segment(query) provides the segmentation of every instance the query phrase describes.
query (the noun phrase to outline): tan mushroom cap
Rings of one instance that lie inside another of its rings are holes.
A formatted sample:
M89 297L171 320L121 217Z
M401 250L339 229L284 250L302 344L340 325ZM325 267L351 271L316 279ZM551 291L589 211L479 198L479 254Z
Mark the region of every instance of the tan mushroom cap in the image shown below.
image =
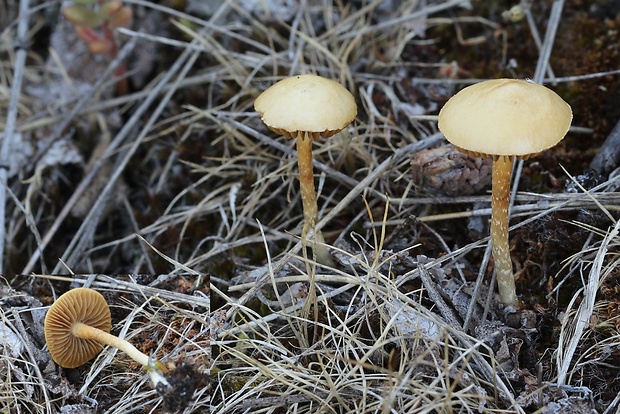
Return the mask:
M482 82L466 87L449 99L439 113L438 126L441 131L452 144L467 152L497 156L514 155L525 158L530 155L535 155L557 144L567 133L572 120L572 111L569 105L553 91L539 84L525 80L507 79L496 79Z
M83 288L76 288L65 293L50 307L45 318L44 329L45 336L49 351L53 359L57 364L66 368L75 368L90 360L102 350L102 345L95 340L78 338L72 334L72 325L77 322L81 322L86 325L100 329L109 334L111 327L111 314L107 302L101 294L91 289Z
M272 130L288 138L296 137L298 132L308 132L315 139L322 137L328 137L340 131L353 121L357 113L357 106L353 95L339 83L316 75L307 74L290 77L276 83L264 91L255 101L255 108L264 123Z

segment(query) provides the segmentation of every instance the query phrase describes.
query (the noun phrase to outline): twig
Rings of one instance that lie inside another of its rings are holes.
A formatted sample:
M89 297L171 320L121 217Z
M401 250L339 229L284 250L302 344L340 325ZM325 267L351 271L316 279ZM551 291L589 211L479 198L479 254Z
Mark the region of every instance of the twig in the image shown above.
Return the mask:
M449 325L460 330L460 323L454 311L445 302L437 289L433 280L432 280L426 267L427 263L423 263L422 257L418 257L418 268L420 277L430 299L438 308L441 314Z
M177 88L173 87L164 96L145 124L141 128L140 133L127 151L106 185L63 254L61 261L70 266L77 262L82 253L83 245L89 240L96 227L97 219L105 207L107 197L112 191L125 168L159 116L169 102L171 97ZM102 158L106 158L116 150L114 143L120 144L139 121L142 116L158 96L161 89L176 75L174 83L177 87L181 79L183 79L199 55L200 53L187 48L153 89L153 93L149 95L118 134ZM63 263L59 263L54 269L53 273L59 273L63 268Z
M619 120L591 162L589 167L603 174L608 174L620 165L620 120Z
M18 114L18 107L24 75L27 53L29 0L22 0L20 4L17 31L16 59L14 68L13 81L9 98L9 104L5 132L1 134L2 142L0 149L0 274L3 274L4 254L4 247L6 236L5 221L6 201L6 191L9 190L8 185L8 174L10 167L10 154L13 149L13 146L16 122Z
M31 272L35 264L72 209L75 204L89 186L113 149L115 149L122 141L115 139L106 152L100 159L95 162L91 171L80 183L72 195L58 215L43 238L41 243L30 258L22 273L27 274ZM98 80L59 123L45 143L42 148L34 157L32 164L36 164L36 162L62 134L65 129L73 120L83 106L92 98L118 66L129 55L137 42L133 39L125 45L117 57L106 69L102 75ZM41 262L43 270L45 270L45 264Z

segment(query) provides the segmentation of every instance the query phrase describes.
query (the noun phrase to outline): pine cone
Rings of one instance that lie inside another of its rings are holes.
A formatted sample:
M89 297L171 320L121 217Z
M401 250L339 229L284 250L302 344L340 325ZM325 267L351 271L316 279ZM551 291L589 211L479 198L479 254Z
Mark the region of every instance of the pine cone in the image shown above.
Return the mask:
M440 147L420 151L414 154L411 161L413 181L418 192L426 194L452 196L478 194L490 187L492 176L492 160L488 158L479 158L470 156L459 151L452 145L448 144Z

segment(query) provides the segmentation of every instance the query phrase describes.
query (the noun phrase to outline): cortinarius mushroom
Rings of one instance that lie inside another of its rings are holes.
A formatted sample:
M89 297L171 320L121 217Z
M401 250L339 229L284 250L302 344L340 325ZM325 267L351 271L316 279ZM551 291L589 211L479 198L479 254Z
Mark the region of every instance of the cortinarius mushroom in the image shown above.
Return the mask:
M271 130L288 138L296 138L301 196L304 213L304 226L302 232L302 241L305 245L307 232L315 226L318 221L318 210L314 185L312 158L312 141L324 137L330 137L343 129L353 121L357 113L357 107L353 95L339 83L316 75L300 75L281 80L266 90L255 100L255 108L262 120ZM315 231L314 251L318 262L332 266L333 262L320 231Z
M492 172L492 215L490 235L497 277L500 300L505 304L519 306L519 301L517 297L509 250L508 235L508 209L510 190L510 181L513 165L513 157L526 159L554 146L563 138L568 131L572 120L572 111L569 105L553 91L539 84L530 81L510 79L487 80L465 88L449 99L439 113L438 126L441 131L450 142L462 151L479 156L492 156L494 161Z
M94 290L86 288L76 288L65 293L50 307L45 318L44 327L45 338L52 358L58 365L67 368L75 368L87 362L100 352L103 345L108 345L123 351L130 357L143 366L147 366L150 358L125 340L110 334L111 324L111 314L107 303L102 295Z

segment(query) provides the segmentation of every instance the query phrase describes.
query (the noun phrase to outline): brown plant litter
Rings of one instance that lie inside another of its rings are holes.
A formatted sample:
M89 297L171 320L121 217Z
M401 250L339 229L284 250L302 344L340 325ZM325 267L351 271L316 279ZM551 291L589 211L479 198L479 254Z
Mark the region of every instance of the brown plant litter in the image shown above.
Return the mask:
M593 171L589 165L599 150L620 118L619 7L617 0L497 1L459 0L295 0L201 0L123 1L135 16L130 27L117 29L118 56L92 55L60 12L67 2L0 1L0 224L0 413L386 413L498 413L617 412L620 407L620 310L617 164ZM464 86L495 78L529 78L552 89L572 106L575 118L565 141L535 159L517 163L513 175L509 248L522 309L509 309L498 304L488 241L490 198L485 164L472 158L456 158L437 128L437 114L447 100ZM335 265L320 266L301 250L302 214L294 144L267 129L253 108L256 96L280 79L310 72L341 83L355 97L359 112L353 123L330 139L314 142L313 161L320 229ZM142 352L176 368L166 375L167 387L153 384L147 371L108 347L82 367L64 370L53 363L44 341L43 322L47 309L63 292L85 286L103 294L111 309L112 333L130 341ZM117 95L115 74L126 64L129 93Z

